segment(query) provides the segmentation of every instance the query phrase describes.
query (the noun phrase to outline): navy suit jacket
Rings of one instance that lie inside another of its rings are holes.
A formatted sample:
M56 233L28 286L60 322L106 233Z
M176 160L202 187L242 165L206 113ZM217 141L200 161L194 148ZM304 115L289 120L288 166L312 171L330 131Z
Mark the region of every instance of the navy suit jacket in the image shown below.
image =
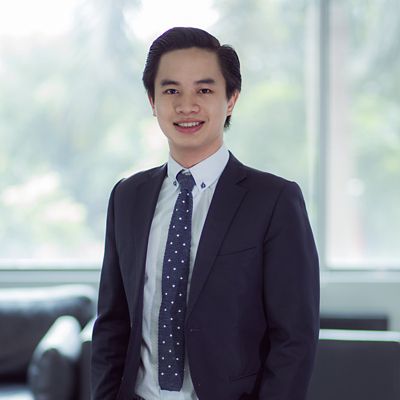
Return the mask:
M231 156L217 184L201 236L193 270L187 309L185 329L186 353L195 390L200 400L305 400L313 364L319 329L319 278L318 257L302 194L297 184L268 173L249 168ZM105 252L99 292L98 315L93 332L92 381L93 400L129 400L133 398L140 357L142 326L144 275L148 238L153 215L162 183L166 175L166 165L133 175L118 183L111 192L107 220Z

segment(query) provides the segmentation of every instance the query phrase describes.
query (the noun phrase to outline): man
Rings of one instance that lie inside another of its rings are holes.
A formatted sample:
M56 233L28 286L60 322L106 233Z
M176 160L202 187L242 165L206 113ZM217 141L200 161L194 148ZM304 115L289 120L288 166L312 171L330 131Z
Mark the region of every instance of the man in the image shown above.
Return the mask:
M223 142L223 131L228 125L241 88L239 60L234 50L204 31L193 28L173 28L156 39L150 48L143 76L144 83L152 109L169 144L170 156L166 165L136 174L118 183L111 193L107 218L106 243L99 293L98 315L93 332L92 386L94 400L169 399L231 400L248 399L275 400L305 400L313 363L319 328L319 277L317 253L300 189L294 182L244 166L226 148Z

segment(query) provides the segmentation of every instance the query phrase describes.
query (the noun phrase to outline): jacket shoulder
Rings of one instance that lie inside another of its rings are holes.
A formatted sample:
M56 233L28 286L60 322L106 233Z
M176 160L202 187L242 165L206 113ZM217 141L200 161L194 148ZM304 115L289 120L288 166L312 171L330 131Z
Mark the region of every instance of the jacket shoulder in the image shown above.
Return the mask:
M275 174L257 169L246 165L242 164L242 168L243 168L246 174L246 179L244 184L250 188L256 189L263 192L263 191L279 193L284 189L289 190L287 189L292 188L296 191L300 189L297 183Z
M130 192L135 189L143 183L149 179L159 174L161 175L165 175L166 168L166 164L155 167L135 173L128 177L124 178L117 182L114 188L114 191L119 194Z

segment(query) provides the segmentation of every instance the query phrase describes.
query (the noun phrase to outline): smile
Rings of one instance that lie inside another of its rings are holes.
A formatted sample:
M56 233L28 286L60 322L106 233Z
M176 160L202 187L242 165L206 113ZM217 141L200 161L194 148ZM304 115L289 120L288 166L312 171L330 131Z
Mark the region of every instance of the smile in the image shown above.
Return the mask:
M183 121L179 122L175 122L174 125L176 130L182 134L189 135L195 134L201 130L205 122L203 121Z
M175 123L173 124L181 127L188 128L189 128L198 126L202 124L204 122L182 122L180 123Z

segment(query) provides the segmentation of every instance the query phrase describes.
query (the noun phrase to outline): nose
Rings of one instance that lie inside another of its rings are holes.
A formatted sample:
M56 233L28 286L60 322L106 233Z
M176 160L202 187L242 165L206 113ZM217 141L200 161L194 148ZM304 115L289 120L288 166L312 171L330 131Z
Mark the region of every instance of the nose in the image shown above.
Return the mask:
M196 100L195 96L189 95L181 95L177 101L175 108L177 113L180 114L188 114L197 113L201 110Z

